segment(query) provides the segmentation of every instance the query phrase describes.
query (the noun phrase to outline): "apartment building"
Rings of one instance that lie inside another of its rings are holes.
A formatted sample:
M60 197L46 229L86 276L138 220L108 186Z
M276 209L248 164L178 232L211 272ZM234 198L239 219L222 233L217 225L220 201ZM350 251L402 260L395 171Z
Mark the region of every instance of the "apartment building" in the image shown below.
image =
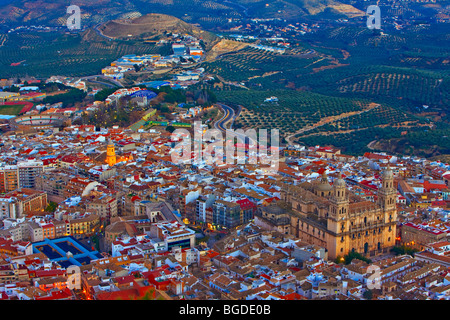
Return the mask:
M27 161L19 161L17 165L19 179L19 183L20 187L25 188L36 188L36 178L42 174L44 166L42 161L36 160L29 160Z
M5 165L0 167L0 193L6 193L15 190L19 188L35 188L37 178L43 173L44 169L44 165L42 161L38 160L27 160L23 161L19 161L16 165Z
M44 211L48 204L47 195L45 192L38 191L30 189L26 189L22 188L22 189L15 191L10 192L1 197L0 198L0 214L2 218L19 218L27 213L37 211Z
M5 193L10 192L16 190L19 186L19 177L17 173L17 166L5 166L0 168L0 193Z
M94 214L87 214L82 217L70 219L69 222L70 230L70 234L76 238L80 238L88 236L92 236L98 229L100 225L100 219L98 215Z
M222 200L218 200L212 205L213 211L213 224L219 227L224 227L228 229L234 228L240 225L241 223L240 205L239 204Z
M63 195L65 198L69 198L75 196L84 196L88 195L90 191L94 190L97 185L99 185L99 183L95 181L93 181L89 179L78 177L74 177L76 178L73 178L68 181L64 191L63 190Z
M64 197L65 193L66 187L72 176L66 173L59 171L51 171L49 172L45 172L36 178L36 188L34 189L41 191L46 192L49 197L53 196L58 197Z
M153 224L150 228L150 236L153 238L157 238L164 241L165 247L165 251L170 251L173 247L188 248L194 248L195 244L195 232L192 230L177 222L164 222Z
M92 198L86 204L86 210L91 212L95 212L98 216L107 221L110 221L110 219L118 215L118 203L117 199L111 196L107 195L97 195Z

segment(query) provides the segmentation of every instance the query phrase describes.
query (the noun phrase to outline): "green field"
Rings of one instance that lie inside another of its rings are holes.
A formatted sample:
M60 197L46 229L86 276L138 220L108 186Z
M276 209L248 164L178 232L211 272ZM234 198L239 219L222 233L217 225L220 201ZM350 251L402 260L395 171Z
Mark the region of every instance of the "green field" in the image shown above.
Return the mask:
M450 128L450 116L448 109L450 102L450 24L413 23L397 31L393 26L381 32L369 30L356 21L344 24L336 22L336 12L327 11L313 17L296 9L311 7L311 1L276 1L277 6L266 6L263 0L233 2L165 0L138 0L132 4L144 8L141 13L145 14L147 10L178 16L187 22L200 24L204 27L220 28L230 20L243 18L245 6L248 16L295 16L297 23L300 16L320 22L326 16L331 19L313 33L307 33L291 41L292 47L283 54L273 53L248 46L241 50L224 54L217 60L200 63L207 73L216 77L217 81L197 84L192 89L212 90L220 102L243 106L244 110L235 123L238 128L278 128L283 136L307 145L321 144L338 146L348 153L358 154L373 147L406 154L434 155L448 152L447 134ZM55 75L78 76L98 74L101 69L120 56L131 53L137 54L150 53L170 54L170 47L146 44L138 40L109 41L89 30L81 34L35 33L22 34L18 33L0 35L0 65L3 77L31 75L41 77ZM392 16L418 14L419 18L434 10L421 4L399 6L384 5L383 12ZM271 96L278 97L278 102L263 102ZM22 61L20 67L10 65ZM236 25L245 22L239 20Z
M0 105L0 114L3 115L11 115L15 116L19 115L21 110L22 110L25 105Z
M319 122L322 118L336 116L344 113L362 111L368 102L344 98L331 97L315 93L305 91L279 90L258 91L254 90L235 90L233 91L220 91L216 93L219 100L234 105L242 105L248 112L242 114L237 121L238 126L270 129L275 128L279 129L282 136L294 133L306 126ZM277 97L279 102L264 102L265 99L273 96Z
M76 76L84 76L100 74L102 68L109 65L112 61L126 54L137 54L154 53L167 54L171 51L169 46L158 46L144 43L140 41L109 41L99 36L91 29L82 34L69 34L37 32L24 34L16 33L5 35L6 40L0 48L0 66L3 78L30 75L37 77L48 77L53 75ZM11 63L17 63L22 62L19 66L11 66Z
M446 135L450 127L448 107L450 103L450 25L413 25L405 29L382 34L364 28L352 26L325 28L316 34L308 34L294 46L297 50L287 50L286 54L280 55L249 47L223 56L219 61L204 63L205 70L225 83L209 85L209 89L214 90L219 100L232 105L241 105L245 110L237 120L237 126L245 128L278 128L282 136L289 137L300 143L308 145L332 145L342 148L344 152L355 154L370 150L369 146L397 153L413 154L429 156L448 152L448 140L438 138L440 134ZM263 100L274 95L280 100L275 103L267 103ZM364 111L369 105L378 107ZM314 54L303 54L313 49Z

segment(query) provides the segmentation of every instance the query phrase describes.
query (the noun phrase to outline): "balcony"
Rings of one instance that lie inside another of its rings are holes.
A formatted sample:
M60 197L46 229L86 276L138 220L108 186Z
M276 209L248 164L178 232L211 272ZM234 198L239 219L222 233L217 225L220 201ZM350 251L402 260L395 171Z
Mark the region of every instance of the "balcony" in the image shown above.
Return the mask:
M352 232L356 232L364 230L365 227L364 226L360 224L361 225L356 225L350 226L350 231Z

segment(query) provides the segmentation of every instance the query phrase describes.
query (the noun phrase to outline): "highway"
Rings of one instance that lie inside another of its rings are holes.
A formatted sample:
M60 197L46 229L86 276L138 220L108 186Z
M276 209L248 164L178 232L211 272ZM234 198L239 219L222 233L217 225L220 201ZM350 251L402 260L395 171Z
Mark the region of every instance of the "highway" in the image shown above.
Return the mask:
M87 76L79 78L83 80L88 80L95 83L103 84L107 86L112 88L115 85L122 88L124 87L123 84L118 81L111 78L107 77L103 75L94 75L90 76ZM108 81L109 82L103 82L95 80L96 78L104 79Z
M222 104L217 104L222 111L224 112L224 116L218 121L214 124L215 128L222 131L224 134L226 131L226 125L231 119L235 120L235 115L234 110L230 107L226 105ZM233 122L230 126L231 129L233 124Z
M248 144L250 143L250 138L248 137L244 134L235 133L233 130L233 125L235 120L237 116L232 108L222 103L218 103L217 106L224 112L224 116L214 124L214 127L219 130L226 134L228 129L228 134L229 133L233 133L233 135L237 137L241 142L244 142ZM227 122L231 122L230 126L227 128ZM226 138L226 136L223 137Z
M263 163L267 164L267 160L271 161L271 169L267 170L267 174L272 175L272 170L279 171L277 166L274 167L274 160L278 162L278 157L274 159L273 156L273 151L272 151L269 159L265 158L269 153L261 153L261 147L258 143L257 138L253 139L244 133L238 133L233 130L233 124L237 116L232 108L222 103L218 103L217 105L224 113L221 119L217 121L214 125L216 129L220 130L224 135L224 141L227 141L227 137L233 136L237 138L238 143L244 143L250 147L245 147L247 151L246 157L248 157L247 161L261 161L261 156L265 159ZM253 149L250 149L251 146L255 146L257 150ZM238 115L240 114L242 108L239 108ZM227 129L227 126L230 121L231 123ZM243 131L246 132L248 135L248 131Z

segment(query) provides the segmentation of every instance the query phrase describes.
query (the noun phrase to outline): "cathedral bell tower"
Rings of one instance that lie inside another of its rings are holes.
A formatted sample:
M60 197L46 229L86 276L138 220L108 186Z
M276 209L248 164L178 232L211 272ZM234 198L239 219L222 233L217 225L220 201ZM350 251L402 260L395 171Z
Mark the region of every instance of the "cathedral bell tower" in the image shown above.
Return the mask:
M388 163L387 169L382 173L382 185L378 192L378 204L386 211L391 211L396 209L396 202L397 192L394 186L394 177L392 171Z
M390 248L395 245L397 214L396 202L397 196L397 191L394 185L394 175L388 163L387 167L382 174L382 185L378 192L378 205L381 209L383 213L384 227L383 229L381 243L384 248Z
M330 200L331 204L330 207L329 218L328 224L330 230L337 234L342 233L348 231L348 222L349 204L348 191L344 179L341 177L334 182L333 187L333 193Z
M107 147L106 162L110 167L114 166L117 162L115 151L115 147L111 139L109 139L108 142Z

